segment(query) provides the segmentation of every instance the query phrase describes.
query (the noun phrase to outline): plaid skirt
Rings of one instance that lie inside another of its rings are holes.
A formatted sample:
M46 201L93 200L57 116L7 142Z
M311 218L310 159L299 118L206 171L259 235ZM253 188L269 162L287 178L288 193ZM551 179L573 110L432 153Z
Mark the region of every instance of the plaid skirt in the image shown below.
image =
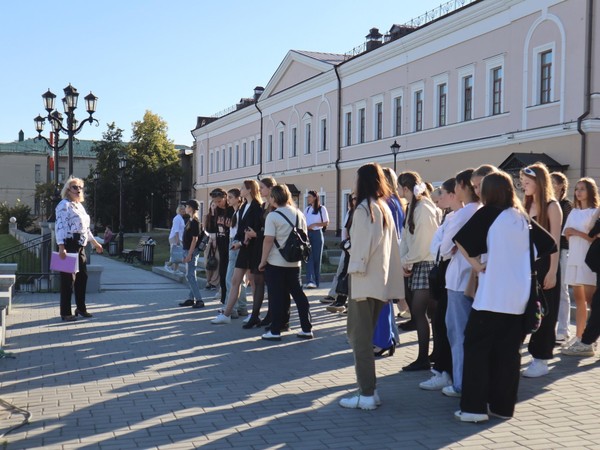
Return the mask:
M411 290L425 289L429 289L429 273L436 263L433 261L422 261L413 265L412 275L409 277L408 284Z

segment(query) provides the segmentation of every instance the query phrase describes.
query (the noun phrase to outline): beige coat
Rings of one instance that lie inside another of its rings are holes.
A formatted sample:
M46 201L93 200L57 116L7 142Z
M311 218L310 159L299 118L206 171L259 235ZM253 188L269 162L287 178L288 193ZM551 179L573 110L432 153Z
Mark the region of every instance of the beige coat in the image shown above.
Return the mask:
M348 272L350 276L350 296L356 300L363 300L368 297L384 301L397 298L404 298L404 282L401 267L399 241L391 211L386 204L371 203L374 219L372 223L366 200L356 207L350 230L351 245ZM387 216L387 228L383 228L383 214Z

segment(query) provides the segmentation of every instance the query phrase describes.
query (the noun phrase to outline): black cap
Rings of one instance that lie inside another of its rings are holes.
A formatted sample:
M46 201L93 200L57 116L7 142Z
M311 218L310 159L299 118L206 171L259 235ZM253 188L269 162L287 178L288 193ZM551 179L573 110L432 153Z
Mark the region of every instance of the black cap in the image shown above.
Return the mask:
M192 199L185 202L185 205L190 207L196 211L199 210L199 204L197 200L193 199Z
M221 188L216 188L210 192L210 196L214 198L217 197L226 197L227 194L225 190Z

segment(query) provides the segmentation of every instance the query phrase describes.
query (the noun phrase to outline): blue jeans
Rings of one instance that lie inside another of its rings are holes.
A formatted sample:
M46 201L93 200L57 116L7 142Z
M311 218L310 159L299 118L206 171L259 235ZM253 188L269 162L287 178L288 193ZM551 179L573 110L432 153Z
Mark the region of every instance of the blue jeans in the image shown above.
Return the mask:
M468 321L472 306L472 300L461 292L455 291L448 289L448 302L446 314L446 323L448 338L450 344L452 356L453 378L453 387L458 392L462 391L464 351L463 345L465 329Z
M196 270L197 262L200 250L196 249L193 254L192 258L187 264L187 273L186 277L190 288L189 298L194 300L201 301L202 299L201 293L198 284L196 274Z
M230 245L228 265L226 275L226 289L228 293L231 291L231 282L239 250L231 250L231 245ZM238 310L247 308L247 304L246 287L242 281L240 292L238 299L237 308ZM234 240L230 239L230 244Z
M321 262L324 242L322 230L308 230L308 235L312 250L306 266L306 283L313 283L318 287L320 284L320 278Z

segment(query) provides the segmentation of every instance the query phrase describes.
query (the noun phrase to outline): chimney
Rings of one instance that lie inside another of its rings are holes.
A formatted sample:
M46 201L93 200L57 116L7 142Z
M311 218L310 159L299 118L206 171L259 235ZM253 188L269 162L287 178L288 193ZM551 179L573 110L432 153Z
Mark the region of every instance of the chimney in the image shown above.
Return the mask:
M23 130L20 130L18 134L18 141L20 142L24 142L24 134Z
M382 45L382 41L383 35L379 32L378 28L372 28L369 33L366 37L367 42L366 43L366 52L370 51L380 47Z
M256 103L264 91L264 87L260 86L256 86L254 89L254 100Z

